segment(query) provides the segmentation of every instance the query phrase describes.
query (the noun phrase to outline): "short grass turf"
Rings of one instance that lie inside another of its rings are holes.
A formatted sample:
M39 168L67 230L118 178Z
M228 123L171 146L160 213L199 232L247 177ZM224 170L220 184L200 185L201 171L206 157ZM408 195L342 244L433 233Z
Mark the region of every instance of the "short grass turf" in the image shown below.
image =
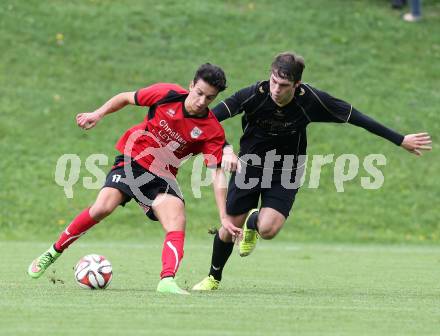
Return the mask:
M3 262L3 270L0 274L0 335L166 335L440 335L440 247L422 246L351 245L329 244L301 244L273 241L260 243L254 254L246 258L240 258L235 250L225 271L220 291L206 293L192 292L192 296L176 296L155 293L160 267L161 238L153 239L141 244L126 242L90 242L86 238L72 246L42 278L34 281L25 274L31 260L47 248L50 243L0 242L0 252ZM109 289L97 291L81 289L74 282L72 268L80 257L90 253L100 253L108 257L113 265L114 277ZM178 282L184 287L189 288L204 277L208 271L211 249L211 238L187 240L184 261L179 272Z

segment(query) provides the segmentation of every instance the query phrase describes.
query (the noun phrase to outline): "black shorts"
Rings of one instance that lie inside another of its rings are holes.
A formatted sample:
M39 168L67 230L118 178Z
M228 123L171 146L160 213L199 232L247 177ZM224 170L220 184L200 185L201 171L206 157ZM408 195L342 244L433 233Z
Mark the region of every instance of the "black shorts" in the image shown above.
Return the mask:
M270 174L271 181L263 177L263 169L248 166L239 174L233 173L229 182L226 204L226 211L228 215L235 216L247 213L253 208L257 208L261 196L261 207L267 207L277 210L287 218L289 215L299 188L285 187L286 183L282 183L282 177L280 173ZM252 179L256 182L258 178L258 183L250 188L242 183L248 184ZM293 177L289 178L289 182L293 183L295 179L295 172L292 172Z
M141 166L130 157L120 155L115 158L114 165L106 177L106 181L103 187L110 187L120 190L125 196L125 200L120 204L123 206L132 199L135 199L138 204L142 207L148 217L152 220L156 221L158 220L152 209L152 203L159 193L166 193L177 197L184 201L183 196L175 179L167 179L157 176ZM142 180L138 179L142 174Z

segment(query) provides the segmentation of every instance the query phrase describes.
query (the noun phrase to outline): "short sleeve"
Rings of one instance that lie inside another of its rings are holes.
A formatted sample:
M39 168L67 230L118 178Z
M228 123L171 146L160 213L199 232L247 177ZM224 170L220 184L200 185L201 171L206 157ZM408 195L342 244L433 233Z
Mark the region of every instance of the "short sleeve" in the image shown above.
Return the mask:
M204 161L206 166L212 168L219 167L222 161L223 149L226 141L224 132L221 128L216 132L217 134L208 140L203 143L202 152L204 156Z
M158 83L147 87L139 89L135 94L135 101L136 105L143 106L150 106L152 105L167 95L170 90L173 90L179 93L186 93L186 90L179 86L180 85L165 83Z

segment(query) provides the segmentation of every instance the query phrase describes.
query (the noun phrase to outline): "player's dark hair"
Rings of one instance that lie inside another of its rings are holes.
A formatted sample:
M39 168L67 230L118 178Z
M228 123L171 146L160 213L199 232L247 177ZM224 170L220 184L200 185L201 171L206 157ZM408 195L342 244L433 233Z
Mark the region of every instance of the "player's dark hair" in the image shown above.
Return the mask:
M219 66L213 65L209 63L205 63L200 66L197 70L194 77L194 85L200 78L204 81L214 87L220 92L224 91L226 88L226 77L224 72Z
M272 73L283 79L286 79L294 83L295 83L301 80L303 69L304 71L305 65L304 58L292 52L284 52L277 55L272 63L271 68Z

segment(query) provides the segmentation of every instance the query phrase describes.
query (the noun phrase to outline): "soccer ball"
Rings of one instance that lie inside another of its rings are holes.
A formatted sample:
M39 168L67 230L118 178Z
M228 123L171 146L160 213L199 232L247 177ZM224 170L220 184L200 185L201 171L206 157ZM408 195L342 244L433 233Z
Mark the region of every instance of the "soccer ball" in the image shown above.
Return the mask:
M91 254L81 258L74 268L74 274L75 280L78 285L83 288L92 289L104 289L110 284L112 277L112 267L110 262L103 256L95 254Z

